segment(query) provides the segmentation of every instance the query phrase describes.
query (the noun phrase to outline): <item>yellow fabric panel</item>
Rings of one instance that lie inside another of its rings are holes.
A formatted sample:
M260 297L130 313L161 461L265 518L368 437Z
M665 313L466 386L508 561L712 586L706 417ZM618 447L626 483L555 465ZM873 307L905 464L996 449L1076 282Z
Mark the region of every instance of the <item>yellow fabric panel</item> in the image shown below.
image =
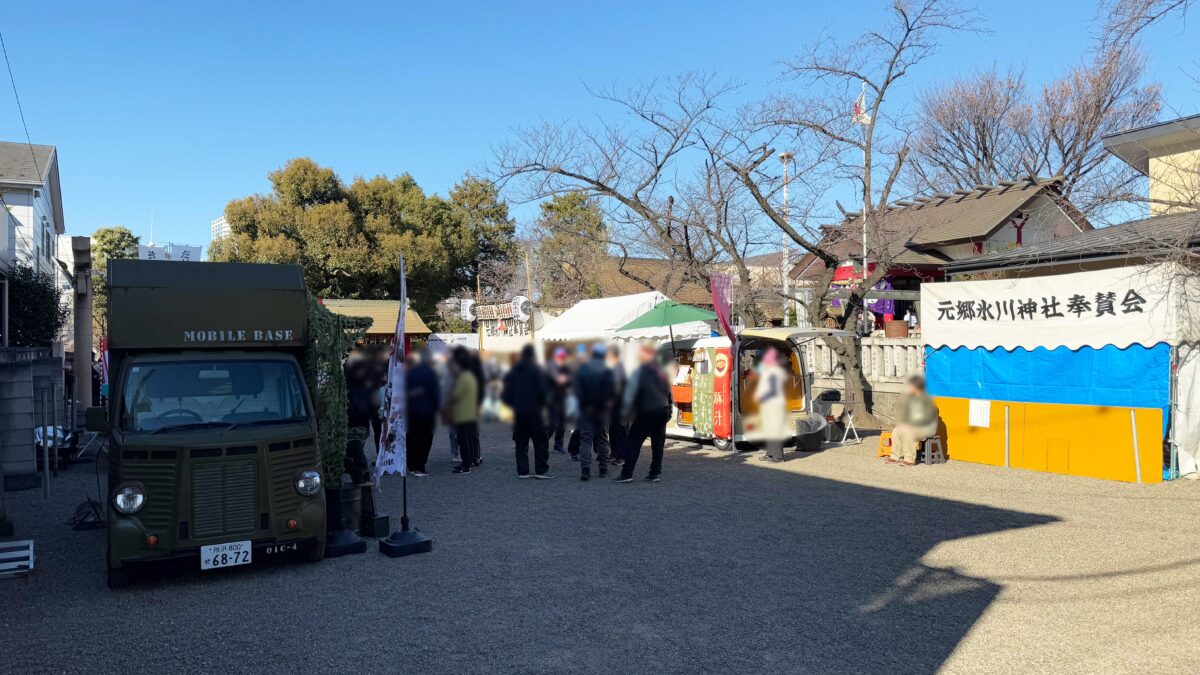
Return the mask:
M968 426L968 399L950 398L934 398L940 414L939 434L942 438L948 457L953 459L1000 466L1004 466L1004 404L1000 402L992 402L990 426L986 428ZM1013 423L1012 427L1017 428L1021 425Z
M1024 464L1029 468L1073 475L1132 482L1136 480L1130 408L1052 404L1025 404L1025 425ZM1143 482L1156 483L1162 481L1162 410L1134 407Z
M936 398L943 423L940 430L950 459L1004 466L1004 410L1008 406L1010 435L1010 465L1015 468L1132 482L1136 480L1130 408L1075 405L992 401L989 428L971 427L968 423L968 399ZM1156 483L1162 481L1162 410L1148 408L1134 408L1138 437L1143 483Z

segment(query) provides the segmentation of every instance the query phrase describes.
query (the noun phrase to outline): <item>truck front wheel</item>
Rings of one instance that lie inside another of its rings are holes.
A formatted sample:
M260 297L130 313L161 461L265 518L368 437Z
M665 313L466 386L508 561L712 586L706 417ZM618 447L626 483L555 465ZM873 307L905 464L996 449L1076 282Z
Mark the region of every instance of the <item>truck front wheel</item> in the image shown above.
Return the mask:
M123 588L129 585L130 579L128 572L122 568L117 568L109 567L107 570L107 586L111 589L116 589Z
M322 561L324 557L325 547L322 542L317 542L305 552L305 560L310 563L316 563Z

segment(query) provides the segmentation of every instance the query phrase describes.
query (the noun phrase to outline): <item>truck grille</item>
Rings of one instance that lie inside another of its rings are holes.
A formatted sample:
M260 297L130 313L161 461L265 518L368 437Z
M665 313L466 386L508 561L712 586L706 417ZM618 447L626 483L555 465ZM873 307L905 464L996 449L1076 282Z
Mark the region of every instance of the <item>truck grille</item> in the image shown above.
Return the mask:
M269 459L271 467L271 487L272 509L281 524L287 517L298 515L303 498L295 489L295 477L300 471L318 466L311 447L270 453Z
M146 505L137 517L147 530L160 532L173 530L175 521L176 487L177 464L173 461L168 462L143 460L137 461L124 460L122 464L123 479L140 481L144 486L147 494Z
M216 465L196 466L193 472L192 496L193 538L204 538L228 534L252 532L257 528L256 461L249 460Z

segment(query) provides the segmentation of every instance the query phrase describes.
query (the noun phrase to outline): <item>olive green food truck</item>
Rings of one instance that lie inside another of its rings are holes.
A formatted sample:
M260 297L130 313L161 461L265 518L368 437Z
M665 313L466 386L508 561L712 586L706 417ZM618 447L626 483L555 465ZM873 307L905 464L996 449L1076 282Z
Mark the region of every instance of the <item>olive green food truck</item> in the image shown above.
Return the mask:
M108 433L109 449L108 583L112 588L128 584L130 571L174 562L210 570L259 562L265 558L305 555L309 561L320 561L324 553L325 507L313 405L300 368L307 340L307 297L300 269L293 265L114 260L108 266L108 333L110 382L107 406L87 410L87 428Z

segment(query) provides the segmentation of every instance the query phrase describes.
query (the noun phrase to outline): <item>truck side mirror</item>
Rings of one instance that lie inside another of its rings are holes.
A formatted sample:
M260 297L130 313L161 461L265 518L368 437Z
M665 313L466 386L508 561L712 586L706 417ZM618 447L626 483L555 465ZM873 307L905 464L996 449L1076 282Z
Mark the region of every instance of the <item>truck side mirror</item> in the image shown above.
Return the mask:
M110 427L106 408L98 406L87 407L85 415L85 426L88 431L99 432L108 432Z

